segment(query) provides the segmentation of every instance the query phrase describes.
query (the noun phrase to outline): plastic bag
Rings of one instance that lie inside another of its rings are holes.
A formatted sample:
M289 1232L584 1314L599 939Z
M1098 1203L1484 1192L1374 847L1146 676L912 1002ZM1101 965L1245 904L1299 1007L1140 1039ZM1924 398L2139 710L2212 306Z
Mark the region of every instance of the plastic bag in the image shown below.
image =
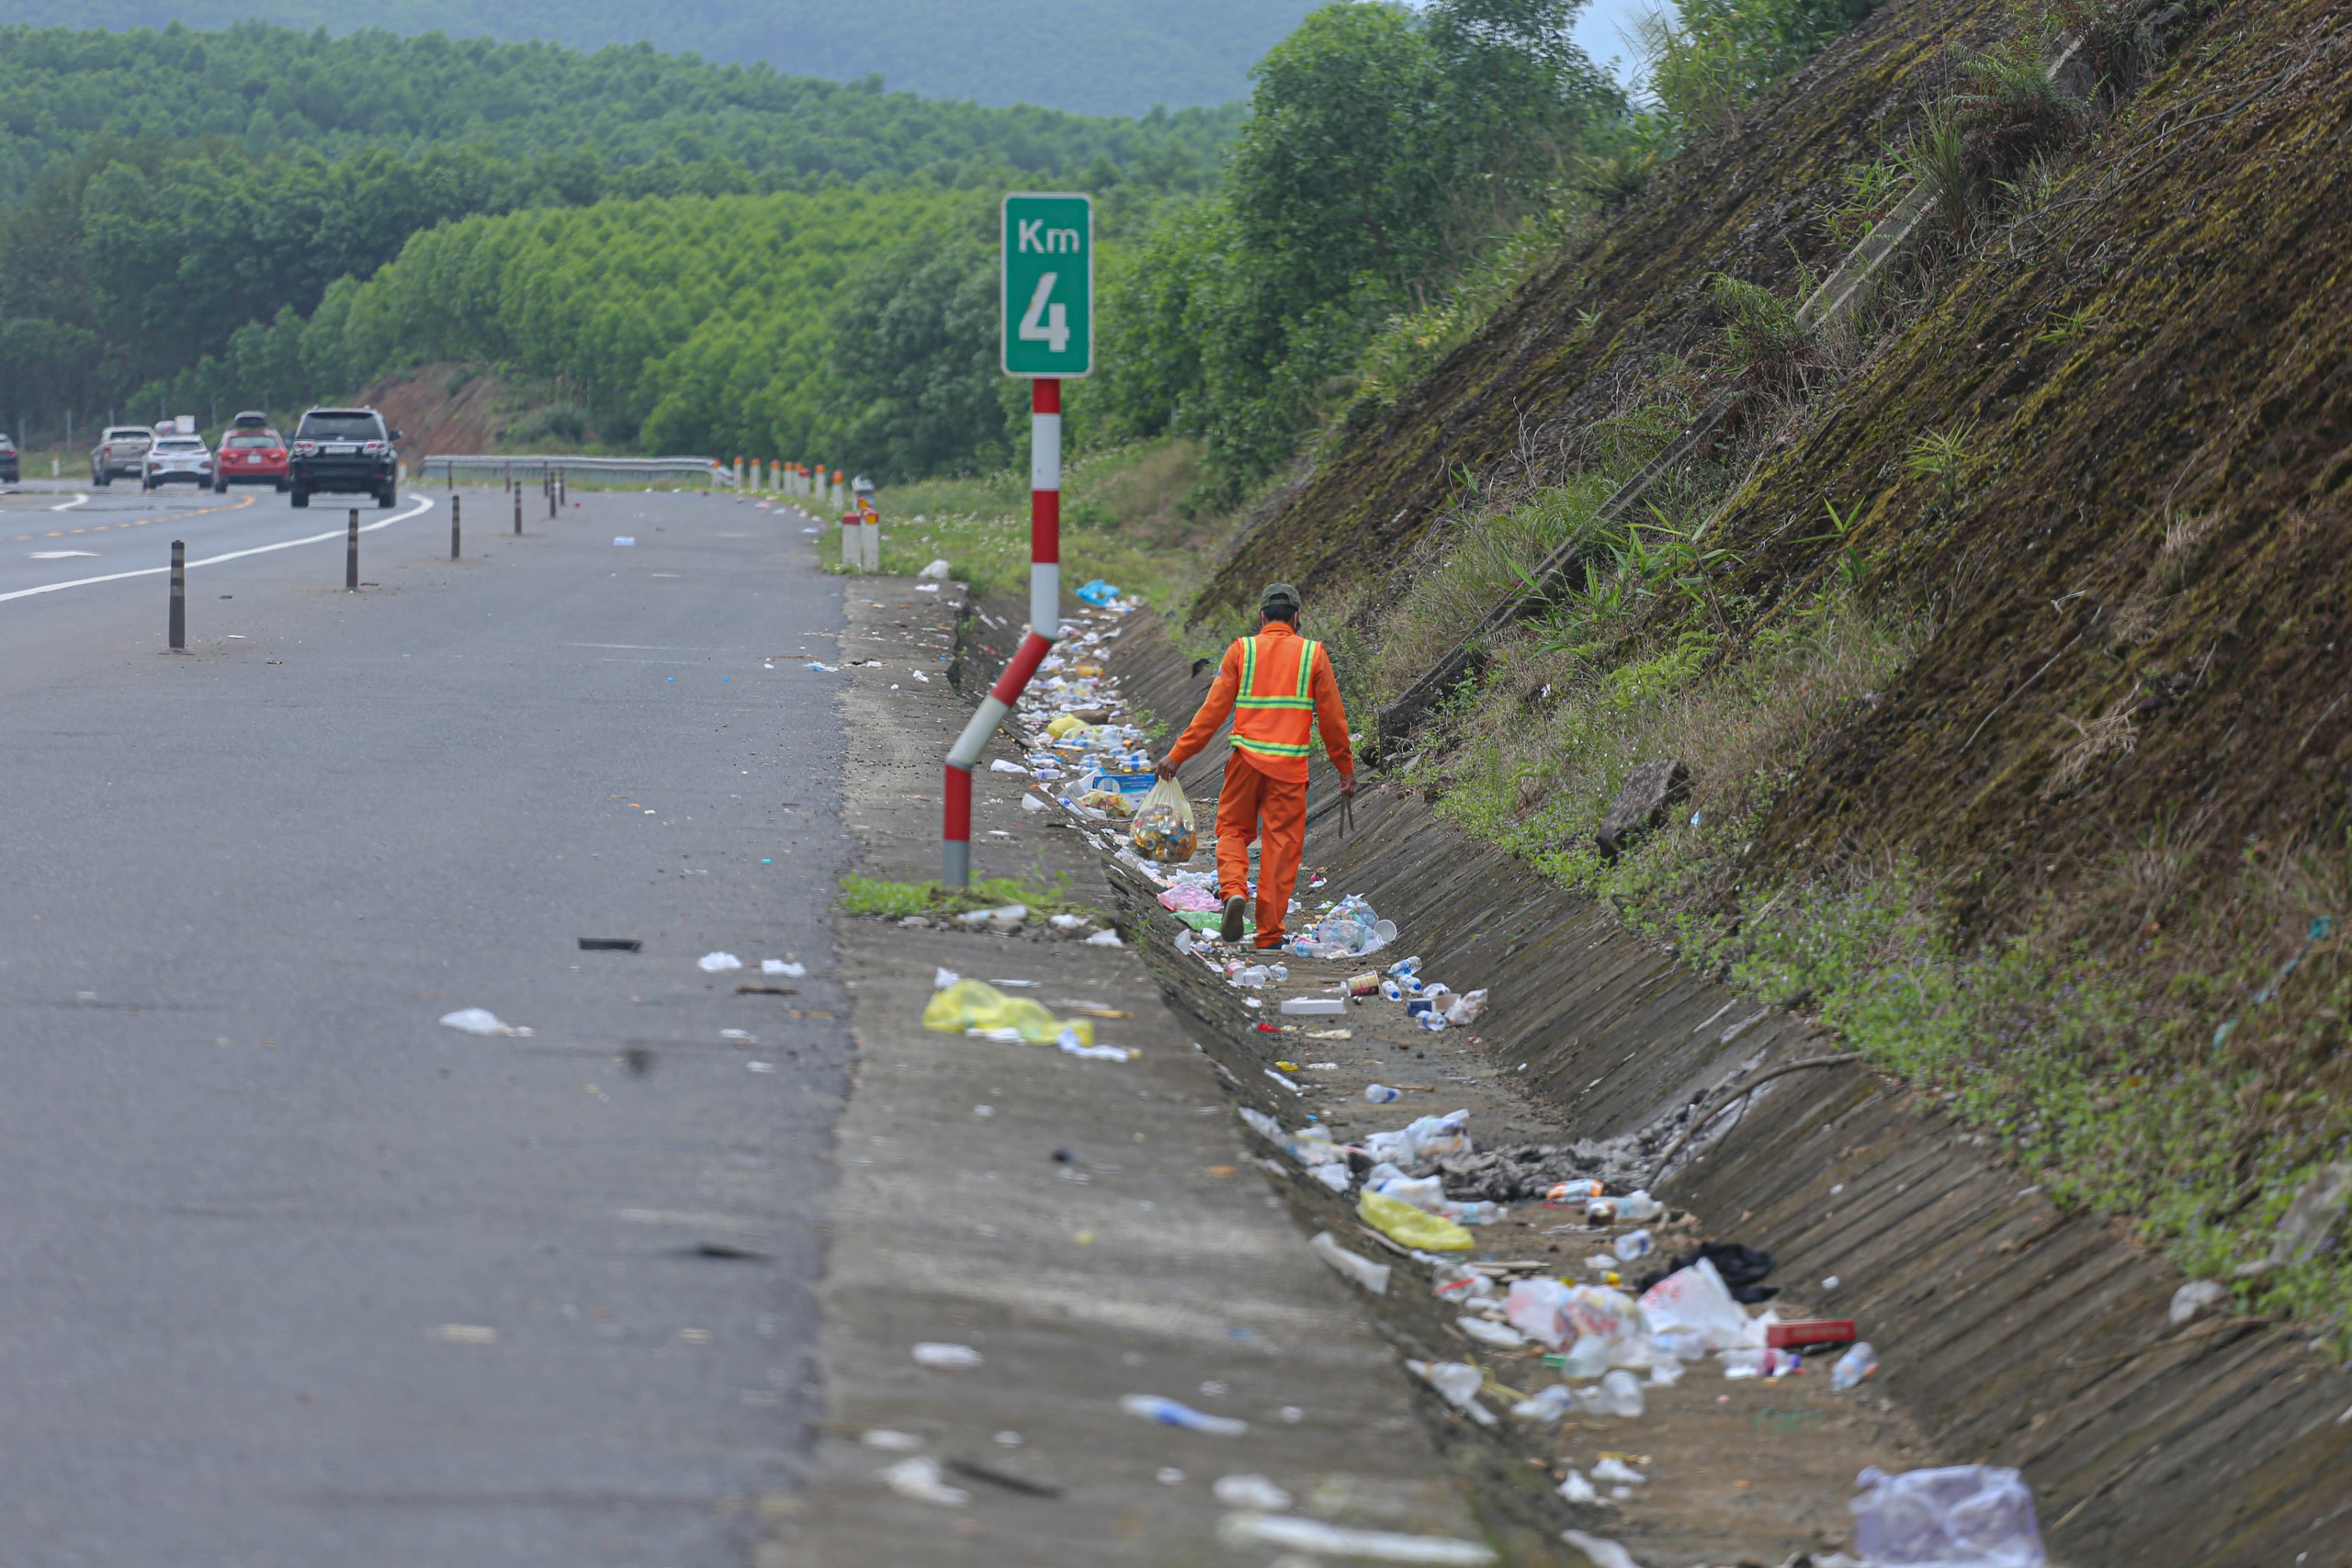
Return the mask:
M1857 1482L1864 1490L1849 1503L1856 1520L1856 1550L1875 1568L2041 1568L2047 1560L2038 1528L2030 1492L2017 1470L1966 1464L1889 1475L1874 1467L1863 1470Z
M1371 1225L1402 1246L1430 1252L1469 1251L1476 1244L1471 1232L1444 1219L1425 1213L1403 1201L1367 1191L1359 1198L1358 1214Z
M1197 831L1191 804L1174 779L1160 779L1144 798L1130 833L1130 842L1138 852L1160 863L1177 864L1191 860L1197 847Z
M1651 1332L1661 1336L1685 1330L1696 1334L1706 1348L1717 1350L1746 1346L1752 1340L1748 1315L1734 1299L1711 1260L1702 1259L1673 1273L1644 1293L1639 1301Z
M980 1032L1036 1043L1054 1043L1066 1033L1072 1036L1081 1047L1094 1044L1092 1021L1082 1017L1066 1021L1057 1020L1046 1007L1032 999L1008 997L995 987L976 980L959 980L933 992L922 1020L926 1030L947 1032Z

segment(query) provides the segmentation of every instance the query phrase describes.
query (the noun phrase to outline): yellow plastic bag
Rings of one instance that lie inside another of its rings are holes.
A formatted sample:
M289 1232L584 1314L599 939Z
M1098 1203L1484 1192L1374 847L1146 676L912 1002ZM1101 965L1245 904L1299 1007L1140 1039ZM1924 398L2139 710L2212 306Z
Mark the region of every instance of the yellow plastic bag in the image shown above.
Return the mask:
M1046 732L1051 739L1059 740L1086 728L1085 722L1069 714L1059 714L1046 726Z
M1087 1019L1057 1020L1046 1007L1031 999L1008 997L995 987L976 980L960 980L933 993L924 1010L922 1021L927 1030L947 1032L1004 1032L1029 1043L1052 1043L1066 1031L1075 1036L1081 1046L1094 1043L1092 1021Z
M1160 863L1181 864L1192 859L1197 848L1198 835L1191 804L1175 780L1163 778L1156 782L1137 810L1135 824L1130 832L1130 842L1139 853Z
M1359 1200L1358 1215L1395 1242L1409 1247L1430 1252L1467 1251L1475 1246L1475 1238L1465 1228L1398 1200L1367 1190Z

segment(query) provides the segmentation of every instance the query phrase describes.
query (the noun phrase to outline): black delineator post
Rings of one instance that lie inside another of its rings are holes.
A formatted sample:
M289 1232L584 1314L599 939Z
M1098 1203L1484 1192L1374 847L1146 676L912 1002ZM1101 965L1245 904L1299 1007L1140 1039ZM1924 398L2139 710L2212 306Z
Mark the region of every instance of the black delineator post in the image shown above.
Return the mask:
M356 507L348 512L346 558L346 591L356 592L359 586L359 511Z
M523 504L519 489L514 489L514 534L519 537L523 532Z
M568 470L560 470L559 473L557 500L560 510L568 503Z
M455 561L460 558L461 497L452 494L450 501L451 519L451 559Z
M168 622L168 646L171 650L184 651L186 645L186 603L185 592L186 548L184 541L174 540L171 548L170 591Z
M548 507L548 515L550 522L558 516L558 483L551 469L546 481L546 491Z

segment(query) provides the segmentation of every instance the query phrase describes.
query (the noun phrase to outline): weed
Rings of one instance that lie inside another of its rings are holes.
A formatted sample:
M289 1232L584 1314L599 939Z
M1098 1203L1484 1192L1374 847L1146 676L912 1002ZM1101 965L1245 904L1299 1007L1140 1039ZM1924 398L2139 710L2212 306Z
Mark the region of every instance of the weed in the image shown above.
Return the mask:
M2098 318L2086 308L2078 308L2052 318L2050 323L2033 338L2035 342L2048 344L2064 343L2091 333L2098 324Z
M1842 177L1848 191L1842 199L1823 215L1821 226L1826 236L1838 244L1851 246L1868 237L1894 210L1911 179L1910 172L1899 159L1881 158L1848 170Z
M1926 432L1916 439L1905 453L1905 469L1913 477L1935 479L1939 483L1941 508L1948 513L1957 507L1962 482L1973 457L1967 445L1976 428L1973 421L1950 430Z
M1833 502L1825 498L1824 505L1830 525L1830 532L1807 537L1799 542L1807 544L1832 543L1839 547L1837 556L1838 576L1842 587L1849 592L1859 587L1867 570L1867 563L1859 547L1850 537L1858 507L1851 507L1842 515Z
M2136 747L2137 738L2132 721L2132 711L2139 694L2137 687L2116 701L2102 715L2086 724L2067 716L2066 721L2077 733L2076 740L2058 749L2056 767L2041 793L2041 799L2052 799L2079 784L2103 761L2111 756L2128 756Z
M1654 149L1638 152L1628 151L1600 157L1579 158L1577 167L1578 186L1603 206L1620 205L1639 194L1657 170L1657 152Z
M1711 299L1722 322L1720 355L1734 376L1756 380L1776 389L1787 389L1801 380L1810 340L1794 310L1769 289L1718 273L1710 281Z
M1964 236L1973 226L1979 199L1979 181L1971 163L1966 135L1961 126L1947 113L1936 109L1928 114L1919 134L1903 155L1904 166L1913 180L1927 194L1952 236Z
M849 915L895 919L915 915L949 915L1022 903L1035 915L1080 911L1068 899L1068 877L1058 875L1052 889L1042 889L1012 878L984 879L962 889L948 889L937 881L895 882L851 874L842 880L842 909Z

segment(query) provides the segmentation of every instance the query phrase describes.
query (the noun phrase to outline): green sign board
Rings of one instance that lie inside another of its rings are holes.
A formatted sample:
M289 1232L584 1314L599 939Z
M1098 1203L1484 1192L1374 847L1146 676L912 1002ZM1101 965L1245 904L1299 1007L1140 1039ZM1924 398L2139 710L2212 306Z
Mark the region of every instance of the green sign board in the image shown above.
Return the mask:
M1002 365L1007 375L1033 378L1085 377L1091 368L1092 280L1091 199L1083 194L1008 194L1002 207Z

